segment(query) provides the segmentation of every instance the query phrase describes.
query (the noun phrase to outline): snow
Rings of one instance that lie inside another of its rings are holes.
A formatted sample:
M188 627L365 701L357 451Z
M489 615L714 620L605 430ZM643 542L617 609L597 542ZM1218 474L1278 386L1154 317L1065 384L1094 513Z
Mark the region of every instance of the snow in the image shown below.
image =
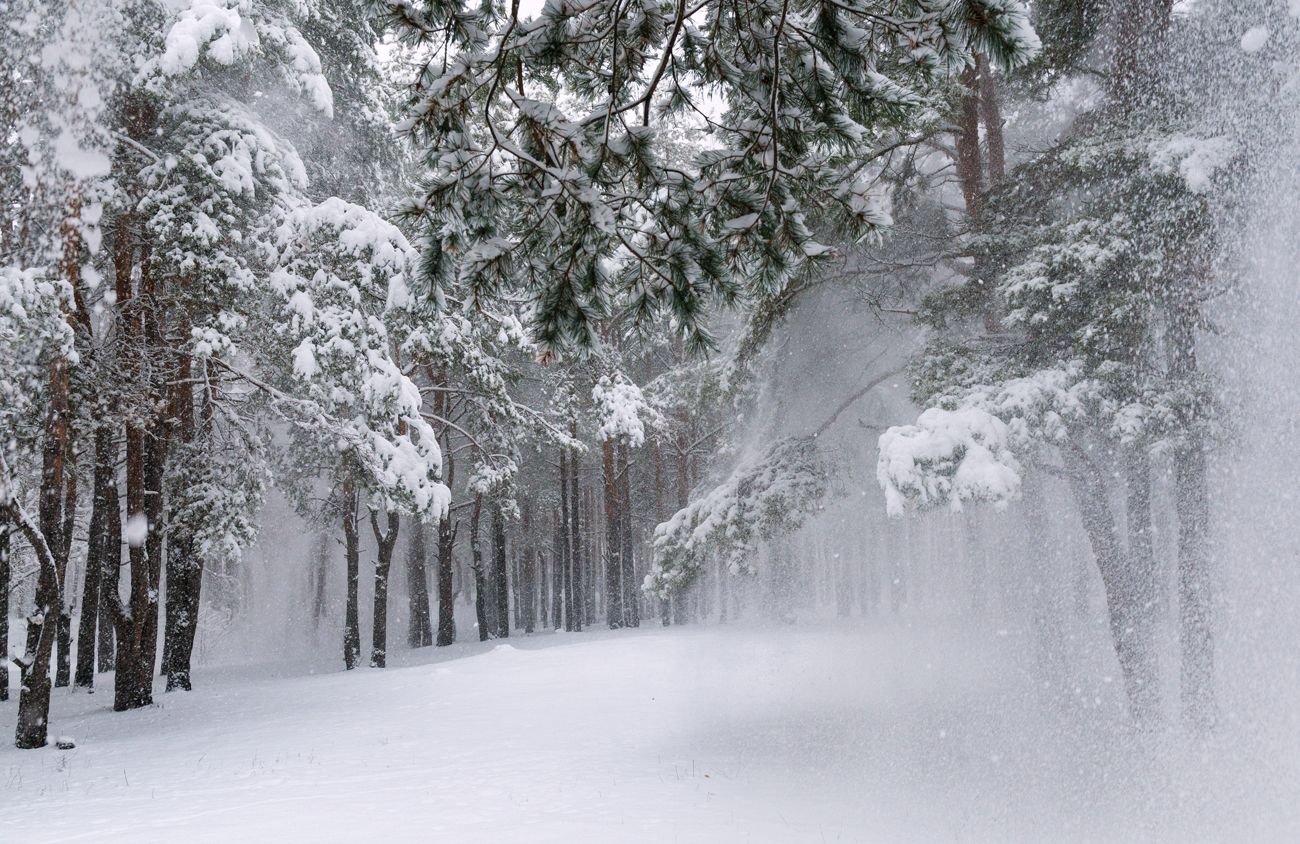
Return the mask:
M864 626L760 628L679 628L537 636L392 655L407 667L286 677L281 665L197 671L195 692L158 695L159 706L113 714L105 680L96 695L56 691L54 734L76 736L75 751L0 749L6 811L0 818L6 841L351 841L668 842L1279 840L1279 831L1300 829L1300 802L1293 771L1259 764L1260 746L1148 747L1117 725L1118 690L1098 676L1087 679L1087 710L1060 711L1026 672L1023 631L917 630L882 624ZM0 705L0 732L11 734L16 713L14 703Z
M961 511L963 501L988 501L1002 506L1019 495L1021 482L1019 463L1011 452L1009 428L1002 420L979 408L966 407L955 410L932 408L924 411L913 425L891 427L880 436L877 479L885 493L887 509L892 516L902 515L909 498L924 506L947 504L955 511Z
M1242 50L1248 53L1255 53L1262 49L1266 44L1270 36L1269 28L1261 25L1252 27L1245 32L1240 41L1240 45Z
M137 513L126 520L123 532L124 539L130 547L137 548L143 546L147 539L149 529L147 516L142 513Z

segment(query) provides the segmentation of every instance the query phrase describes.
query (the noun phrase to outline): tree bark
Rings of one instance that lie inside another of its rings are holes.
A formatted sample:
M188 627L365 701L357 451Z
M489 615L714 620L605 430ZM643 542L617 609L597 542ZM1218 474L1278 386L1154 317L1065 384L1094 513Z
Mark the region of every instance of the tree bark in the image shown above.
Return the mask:
M987 156L987 173L990 187L995 186L1005 178L1006 160L1002 120L997 92L997 86L988 57L984 54L978 54L976 58L979 81L979 108L980 118L985 128L985 136Z
M116 629L121 609L119 587L122 564L122 524L121 503L115 477L105 489L105 532L102 549L102 569L99 588L98 649L97 660L99 673L114 672L116 665ZM118 452L116 438L112 436L114 466Z
M1083 525L1088 536L1105 591L1112 637L1123 678L1131 715L1140 728L1151 726L1158 718L1158 680L1154 658L1151 602L1145 599L1140 577L1122 549L1107 492L1105 475L1087 453L1077 447L1072 450L1074 459L1068 479L1079 507ZM1143 479L1134 477L1140 495Z
M521 529L523 546L520 568L520 601L523 610L521 619L526 635L535 632L537 617L537 560L533 543L531 502L525 500L522 509L522 522Z
M492 527L493 557L495 576L495 591L497 628L495 632L498 638L508 638L510 633L509 587L507 565L507 551L504 513L499 503L495 503L492 508Z
M55 561L43 534L16 502L0 500L0 514L21 532L34 550L39 564L36 599L37 607L28 624L38 623L38 634L19 662L21 675L15 739L15 746L22 750L43 747L47 742L51 684L49 672L54 638L54 627L36 614L43 613L47 616L56 611L60 592Z
M346 589L345 624L343 646L345 670L355 669L359 662L361 642L359 615L359 530L357 522L358 498L354 481L350 480L344 481L342 490L343 508L342 514L345 545Z
M94 682L96 641L102 603L100 592L107 554L110 489L116 482L116 444L111 427L101 425L94 430L95 458L93 480L92 509L88 533L86 568L83 586L78 634L77 661L74 683L76 687L90 689Z
M559 461L560 483L560 525L561 529L559 539L562 574L563 608L563 626L566 631L574 631L578 612L577 608L574 575L575 562L573 558L574 545L570 509L568 458L566 449L561 448Z
M433 635L427 577L427 557L426 524L416 522L408 548L406 569L409 617L408 644L412 649L433 645Z
M191 662L199 618L204 561L198 549L193 527L182 524L169 524L167 533L166 583L163 670L166 676L165 691L192 690ZM172 434L179 443L193 443L197 432L195 420L193 387L190 382L193 374L192 359L182 353L178 362L176 383L172 387L170 423Z
M393 552L398 538L400 519L399 514L392 510L387 511L385 528L381 529L377 510L371 509L370 522L377 544L377 556L374 573L374 592L372 626L372 650L369 667L376 668L386 668L388 591Z
M619 503L621 498L617 474L616 447L612 438L602 441L602 463L604 488L606 579L606 613L608 626L612 629L622 628L625 622L623 602L624 598L622 553L623 549L620 533L621 521Z
M455 640L453 573L454 532L449 513L442 516L439 522L438 545L438 629L435 645L440 646L450 646Z
M476 493L471 514L470 525L471 566L475 589L475 608L478 631L480 641L487 641L492 632L487 613L487 588L480 537L481 515L483 497L482 493Z
M1214 686L1214 583L1212 566L1207 458L1203 421L1207 413L1205 408L1191 408L1180 422L1182 441L1173 454L1175 508L1178 522L1178 554L1177 585L1179 601L1179 635L1182 654L1180 671L1182 691L1182 715L1188 726L1195 731L1209 731L1219 721ZM1198 376L1198 364L1196 334L1199 316L1193 292L1185 289L1169 309L1170 378L1176 384L1188 385L1191 393Z
M570 477L569 488L571 521L570 526L572 576L574 599L574 630L581 631L588 619L588 577L585 571L581 509L580 454L575 450L570 456L569 465ZM570 423L570 436L577 438L577 423Z
M11 531L7 522L0 522L0 702L8 701L9 697L9 600L11 576L10 551L11 547L10 541Z
M71 448L71 432L69 432L69 454L67 460L68 465L63 510L63 526L60 538L60 548L55 562L60 566L59 578L62 588L57 630L57 655L55 681L55 688L68 687L71 682L72 607L68 592L72 587L68 573L75 522L77 495L77 474Z
M640 627L640 591L635 569L634 540L632 529L631 494L631 472L630 449L626 443L620 443L618 453L620 466L618 474L619 480L619 535L621 543L620 555L623 614L625 626Z

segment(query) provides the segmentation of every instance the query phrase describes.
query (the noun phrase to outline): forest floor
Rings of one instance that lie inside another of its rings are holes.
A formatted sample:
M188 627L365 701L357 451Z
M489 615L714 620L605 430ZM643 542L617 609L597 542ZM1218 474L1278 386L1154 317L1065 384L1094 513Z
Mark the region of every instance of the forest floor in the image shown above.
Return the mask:
M913 630L902 626L805 624L779 628L695 627L537 636L397 654L391 668L296 676L286 666L198 671L194 693L159 694L157 706L129 713L110 713L110 695L56 691L52 735L74 737L74 751L0 749L0 841L314 841L669 842L1281 840L1300 830L1293 772L1263 769L1239 741L1192 746L1171 738L1139 741L1125 731L1108 690L1099 685L1091 708L1053 706L1007 636ZM12 735L16 706L0 704L0 735Z

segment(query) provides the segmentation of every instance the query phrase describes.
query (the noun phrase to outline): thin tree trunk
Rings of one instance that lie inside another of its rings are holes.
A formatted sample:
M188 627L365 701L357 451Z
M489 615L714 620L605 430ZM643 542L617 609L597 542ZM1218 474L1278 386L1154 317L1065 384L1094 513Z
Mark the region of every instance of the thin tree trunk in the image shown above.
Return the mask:
M412 649L433 645L433 635L427 577L427 555L426 526L422 523L417 522L414 527L408 548L406 569L409 617L408 643Z
M93 688L97 631L100 621L101 596L100 591L105 564L109 514L110 487L116 486L116 445L111 428L101 424L94 433L95 451L92 510L88 532L87 554L78 633L77 662L74 683L79 688Z
M70 451L67 461L68 466L63 509L63 525L56 562L60 566L59 577L62 587L57 632L57 656L55 680L55 688L68 687L71 682L72 607L68 593L73 587L68 574L75 521L77 494L77 480L75 462ZM71 431L69 437L69 449L71 449Z
M630 449L626 443L620 443L619 448L619 488L618 492L620 525L619 534L621 544L620 555L622 592L622 601L625 626L640 627L640 591L635 569L634 540L632 529L631 494L631 472Z
M606 582L606 614L608 626L612 629L622 628L625 622L623 602L624 594L623 582L622 545L620 534L621 521L619 511L620 492L618 482L614 440L607 439L602 442L602 463L604 487Z
M350 479L344 481L342 490L343 508L342 516L345 545L346 583L345 622L343 648L345 670L353 670L359 663L361 641L359 617L359 528L357 522L358 498L354 482Z
M9 599L11 575L10 553L11 545L11 530L7 522L0 522L0 702L8 701L9 697Z
M498 638L508 638L510 633L509 588L507 566L507 551L504 514L500 505L497 503L492 506L492 534L495 577L496 617L497 621L496 634Z
M551 555L551 615L550 626L556 630L562 629L561 607L563 602L564 582L563 571L566 540L563 531L563 523L558 507L553 513L554 528L553 533L553 551Z
M570 513L569 479L567 450L561 448L559 461L560 483L560 519L561 531L559 539L561 550L564 609L563 626L566 631L575 630L577 608L573 574L575 566L573 555L572 523Z
M479 641L487 641L491 634L487 610L487 587L481 547L481 514L483 499L482 493L476 493L471 514L470 527L471 566L475 589L475 611L479 637Z
M570 502L570 528L572 581L574 600L574 631L581 631L588 620L588 578L585 568L581 511L580 476L580 454L575 450L570 456L569 464L570 476L569 490ZM571 422L570 433L572 437L577 438L577 425Z
M313 555L310 587L312 596L312 618L314 627L318 629L325 618L327 610L327 574L329 565L330 549L330 539L327 533L321 532L317 534Z
M520 568L520 587L519 601L523 608L522 623L526 635L535 632L537 616L537 562L532 531L531 501L525 500L522 509L522 523L521 527L523 546Z
M54 639L54 628L37 614L43 613L47 616L56 611L60 591L54 558L42 533L15 501L0 499L0 515L6 518L22 533L34 550L39 564L36 599L37 607L28 624L38 623L39 630L33 644L18 662L21 674L15 738L15 745L20 749L42 748L47 742L51 685L49 671Z
M102 569L99 588L98 649L98 671L102 673L114 671L116 666L116 630L121 607L119 589L122 561L122 522L121 503L115 477L105 490L105 534L101 550L102 558ZM117 450L116 436L112 436L114 465L116 464Z
M448 646L454 643L455 639L453 566L454 534L449 513L442 516L439 522L438 545L438 629L435 645L440 646Z
M371 509L370 522L377 544L377 557L374 572L374 592L372 626L372 650L369 667L376 668L386 668L388 591L393 553L398 537L400 522L399 514L392 510L387 511L385 528L381 529L377 510Z
M1212 567L1207 459L1202 417L1206 415L1204 409L1197 408L1181 421L1183 440L1173 455L1175 509L1178 521L1178 559L1179 635L1182 652L1181 666L1182 714L1185 721L1193 730L1208 731L1219 721L1214 686L1214 587ZM1180 291L1182 298L1172 303L1169 314L1170 378L1176 384L1194 384L1198 376L1196 334L1199 315L1192 291Z

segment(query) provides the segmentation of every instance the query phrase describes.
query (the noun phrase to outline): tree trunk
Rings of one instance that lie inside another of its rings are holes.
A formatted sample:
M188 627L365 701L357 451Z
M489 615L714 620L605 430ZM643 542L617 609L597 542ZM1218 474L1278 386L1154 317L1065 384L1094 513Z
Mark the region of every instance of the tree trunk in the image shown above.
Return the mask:
M480 530L483 493L476 493L471 515L470 528L471 567L475 589L475 608L478 631L480 641L487 641L492 633L487 612L487 587L481 547Z
M311 579L309 585L312 597L312 617L314 628L319 629L321 623L325 618L327 610L327 576L330 553L330 539L327 533L321 531L317 535L313 553Z
M569 465L570 475L569 489L570 503L570 527L572 579L574 599L574 630L581 631L588 620L588 586L584 563L581 509L580 476L580 454L576 451L570 455ZM576 439L577 435L576 424L571 422L570 435Z
M520 565L520 585L519 602L522 607L522 624L526 635L535 632L537 616L537 563L532 532L531 503L525 499L522 509L522 523L521 528L523 547Z
M495 580L496 616L497 623L496 634L497 638L509 638L510 628L509 588L507 566L507 551L504 514L499 503L492 506L492 533Z
M7 523L0 521L0 702L8 701L9 695L9 601L11 575L10 552L10 543L11 529Z
M102 569L99 588L98 649L98 671L103 673L114 671L116 666L116 631L121 609L119 587L122 564L122 523L121 504L115 477L105 489L105 532L102 549ZM116 437L111 437L113 444L113 461L116 465L117 448Z
M422 523L417 522L413 530L408 548L406 569L409 617L408 643L412 649L432 645L433 637L427 577L427 557L426 526Z
M619 447L619 523L622 600L625 626L640 627L640 591L635 569L634 540L632 529L631 494L631 473L630 450L626 443L621 443Z
M1212 567L1207 459L1203 425L1207 410L1194 407L1180 422L1182 442L1173 455L1175 509L1178 521L1178 559L1179 635L1182 652L1181 666L1182 714L1187 725L1198 732L1214 728L1218 718L1214 687L1214 587ZM1175 384L1194 385L1198 377L1196 334L1199 317L1194 293L1187 289L1171 306L1169 315L1170 377Z
M71 682L72 607L68 592L73 588L68 574L75 521L77 494L77 479L75 461L70 450L67 460L68 468L66 474L63 523L56 563L59 567L59 581L61 585L61 597L57 630L57 654L55 687L68 687ZM69 437L69 449L71 449L71 431Z
M974 226L978 226L982 216L983 175L979 135L979 109L980 103L978 74L975 68L971 67L964 70L959 77L962 90L958 120L958 132L956 138L956 172L967 212Z
M624 595L622 553L623 547L620 535L621 521L619 507L620 493L615 455L615 443L611 438L602 441L602 463L604 486L606 581L606 614L608 626L612 629L622 628L625 624L623 601Z
M573 558L574 543L572 537L572 526L570 509L568 459L567 452L562 447L559 460L560 484L560 533L559 538L564 612L563 617L563 626L566 631L575 631L575 625L577 608L573 574L575 566Z
M1002 120L997 92L997 86L988 58L985 54L979 54L976 58L979 81L979 114L985 128L985 137L987 152L987 172L990 186L995 186L1005 178L1005 147Z
M563 627L561 609L563 602L564 582L563 571L566 540L564 535L562 517L558 508L553 512L554 532L550 567L551 577L551 615L550 626L557 631Z
M36 599L38 607L28 622L38 624L38 634L18 664L21 672L15 743L20 750L43 747L47 742L51 685L49 673L55 630L40 614L47 616L56 611L60 591L55 560L41 531L15 501L0 499L0 514L22 533L34 550L39 564Z
M99 625L101 601L100 590L104 572L108 534L110 488L116 484L116 445L111 428L101 424L94 433L95 451L92 510L89 526L86 564L81 603L81 615L79 623L75 686L81 688L93 688L97 631Z
M1121 670L1132 717L1139 726L1148 727L1158 719L1158 683L1152 637L1151 602L1144 598L1141 577L1135 577L1135 569L1123 553L1107 493L1105 475L1082 449L1075 448L1074 465L1068 475L1102 580L1106 597L1112 638ZM1134 480L1140 490L1144 480L1135 476Z
M370 513L370 522L377 544L377 556L374 573L374 593L372 627L372 650L369 667L376 668L386 668L388 588L393 554L399 532L400 518L396 511L388 510L386 529L381 529L377 511L372 509Z
M358 666L361 642L359 618L359 531L357 520L358 499L354 481L348 480L343 483L342 493L343 503L343 527L345 543L346 587L345 625L343 647L345 670L352 670Z
M166 583L163 670L166 676L165 691L192 690L191 673L192 654L199 618L204 560L199 551L193 528L184 524L174 524L170 518L167 532ZM193 444L197 431L195 421L193 388L191 384L193 372L192 361L188 355L180 355L176 382L171 388L171 410L169 422L175 441L184 444Z
M449 513L442 516L439 522L438 543L438 629L435 645L440 646L448 646L454 643L455 639L453 566L454 534Z

